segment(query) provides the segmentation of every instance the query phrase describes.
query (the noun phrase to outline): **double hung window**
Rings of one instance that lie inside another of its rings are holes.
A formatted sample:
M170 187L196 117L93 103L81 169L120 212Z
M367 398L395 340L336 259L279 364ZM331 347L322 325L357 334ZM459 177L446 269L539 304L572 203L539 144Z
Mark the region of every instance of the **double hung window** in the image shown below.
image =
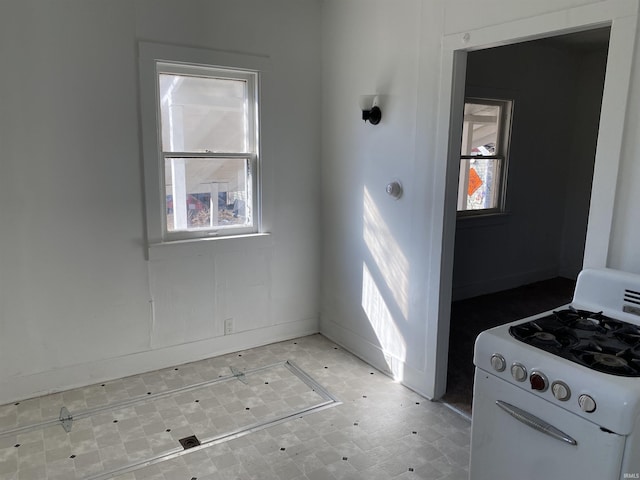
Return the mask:
M149 234L151 242L202 238L217 235L224 236L257 232L258 226L258 115L258 72L248 69L232 68L208 65L201 62L187 62L182 59L170 60L146 59L146 69L141 71L141 88L153 87L153 116L150 112L152 96L142 91L143 129L145 136L145 171L147 193ZM153 76L147 71L152 64Z
M504 204L506 185L507 158L510 133L511 102L502 100L469 99L465 100L463 124L457 211L459 215L496 213L504 211Z

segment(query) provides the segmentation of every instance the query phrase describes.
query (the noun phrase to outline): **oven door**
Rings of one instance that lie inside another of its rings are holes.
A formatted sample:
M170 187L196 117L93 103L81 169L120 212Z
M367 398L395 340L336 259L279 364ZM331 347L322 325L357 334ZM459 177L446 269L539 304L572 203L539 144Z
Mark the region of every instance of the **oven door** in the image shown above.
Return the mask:
M598 426L554 404L482 370L477 368L475 375L471 449L470 480L501 480L514 479L523 480L580 479L619 480L625 437L605 431Z

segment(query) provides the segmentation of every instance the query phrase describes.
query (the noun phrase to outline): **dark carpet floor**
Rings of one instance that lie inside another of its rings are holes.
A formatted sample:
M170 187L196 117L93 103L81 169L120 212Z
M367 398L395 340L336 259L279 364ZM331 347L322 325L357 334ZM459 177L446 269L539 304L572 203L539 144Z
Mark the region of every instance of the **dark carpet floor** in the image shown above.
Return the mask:
M484 330L556 308L571 301L575 285L573 280L558 277L556 278L496 293L453 302L451 312L448 369L447 392L441 400L469 414L471 413L474 369L473 362L473 348L476 336Z

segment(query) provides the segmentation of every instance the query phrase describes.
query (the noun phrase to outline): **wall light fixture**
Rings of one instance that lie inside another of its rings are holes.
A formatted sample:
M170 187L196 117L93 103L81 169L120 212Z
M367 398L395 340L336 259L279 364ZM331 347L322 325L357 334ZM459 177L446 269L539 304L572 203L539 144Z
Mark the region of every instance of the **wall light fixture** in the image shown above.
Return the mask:
M377 125L380 121L382 116L381 110L379 106L379 97L376 95L363 95L360 100L361 107L362 111L362 118L365 122L368 121L373 125Z

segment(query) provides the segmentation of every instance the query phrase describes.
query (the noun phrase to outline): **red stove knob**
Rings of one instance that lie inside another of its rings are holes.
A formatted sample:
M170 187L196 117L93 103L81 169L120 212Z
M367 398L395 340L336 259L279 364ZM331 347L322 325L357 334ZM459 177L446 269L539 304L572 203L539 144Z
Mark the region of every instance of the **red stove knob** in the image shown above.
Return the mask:
M533 371L530 376L531 389L543 392L547 390L548 386L548 381L545 375L538 371Z

